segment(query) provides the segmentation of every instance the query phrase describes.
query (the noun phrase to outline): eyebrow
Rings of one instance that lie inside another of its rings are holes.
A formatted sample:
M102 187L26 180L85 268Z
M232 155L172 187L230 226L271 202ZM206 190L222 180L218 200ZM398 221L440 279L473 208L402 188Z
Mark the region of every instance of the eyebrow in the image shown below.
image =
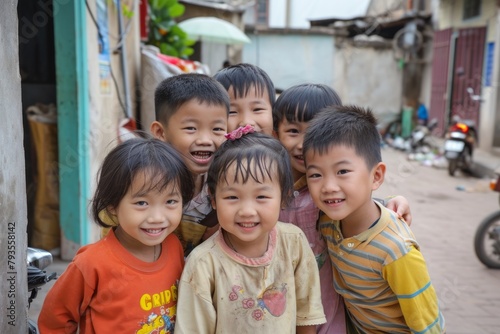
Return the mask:
M344 159L337 162L330 166L331 167L332 167L344 164L352 164L352 162ZM308 164L307 168L306 168L307 170L315 168L317 169L321 169L319 167L313 164Z

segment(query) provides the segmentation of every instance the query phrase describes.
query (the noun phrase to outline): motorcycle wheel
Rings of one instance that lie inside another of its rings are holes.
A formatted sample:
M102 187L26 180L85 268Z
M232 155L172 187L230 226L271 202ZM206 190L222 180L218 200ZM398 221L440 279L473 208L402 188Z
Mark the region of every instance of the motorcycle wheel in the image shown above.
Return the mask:
M462 170L467 173L470 173L472 169L472 157L470 148L466 146L464 149L464 151L461 158L462 160Z
M495 269L500 269L500 211L498 211L486 217L479 225L475 235L474 244L476 256L487 267Z
M450 176L454 176L456 171L458 167L458 160L456 159L450 159L448 165L448 172Z

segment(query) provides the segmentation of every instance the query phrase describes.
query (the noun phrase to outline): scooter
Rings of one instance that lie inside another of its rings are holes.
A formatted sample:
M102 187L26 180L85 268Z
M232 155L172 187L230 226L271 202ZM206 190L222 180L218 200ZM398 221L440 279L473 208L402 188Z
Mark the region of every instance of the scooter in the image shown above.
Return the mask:
M36 298L40 287L44 285L51 280L56 278L56 273L47 274L44 270L46 268L52 263L53 259L51 253L41 249L29 247L27 251L27 269L28 291L29 295L28 302L30 307L32 301ZM37 325L35 321L28 319L28 334L35 334L39 333Z
M498 210L486 217L479 225L475 235L474 244L476 255L481 262L489 268L500 269L500 210ZM497 171L498 176L496 180L491 180L490 187L493 191L500 192L500 171ZM499 197L499 203L500 201L500 195Z
M448 172L450 176L454 176L457 168L466 173L470 173L473 163L472 157L476 141L476 132L474 122L469 120L455 120L447 133L444 148L444 153L445 157L448 161Z

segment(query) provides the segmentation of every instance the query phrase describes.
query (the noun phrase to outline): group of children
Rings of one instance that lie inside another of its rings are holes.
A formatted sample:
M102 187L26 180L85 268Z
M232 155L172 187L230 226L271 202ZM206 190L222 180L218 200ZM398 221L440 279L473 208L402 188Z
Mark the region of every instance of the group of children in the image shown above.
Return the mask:
M303 84L287 89L276 100L273 82L261 68L250 64L238 64L221 69L214 77L198 74L183 74L166 79L158 87L155 94L155 120L149 129L156 139L129 139L108 153L101 168L92 205L93 218L104 227L112 227L109 233L97 243L82 247L48 294L39 317L40 333L94 333L122 331L140 333L201 333L244 333L256 331L266 333L409 333L444 333L444 321L421 254L408 225L411 219L408 203L401 195L390 200L385 208L372 199L372 192L384 182L385 166L380 157L380 141L372 111L352 106L343 106L337 94L327 85Z

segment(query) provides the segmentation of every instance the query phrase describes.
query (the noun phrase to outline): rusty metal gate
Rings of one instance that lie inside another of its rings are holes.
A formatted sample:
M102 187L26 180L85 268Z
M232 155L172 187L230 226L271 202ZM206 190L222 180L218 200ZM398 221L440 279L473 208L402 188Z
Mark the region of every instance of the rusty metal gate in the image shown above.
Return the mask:
M434 32L432 75L432 84L431 101L429 111L429 119L436 118L438 122L438 129L443 133L452 116L457 115L464 119L472 119L478 127L480 102L472 98L467 89L470 88L475 92L471 95L480 95L481 90L486 27L468 28L458 30L455 42L452 28ZM448 73L451 61L452 73Z
M460 29L457 40L453 70L453 79L451 107L451 117L457 115L464 119L469 119L475 121L476 129L479 128L479 121L480 101L472 99L472 95L480 95L481 91L484 53L485 49L485 41L486 27L472 28ZM474 93L467 92L470 87Z
M438 126L437 128L442 134L447 122L445 118L447 111L446 109L447 103L448 72L450 55L450 47L452 32L452 28L434 32L433 52L432 75L432 83L431 98L429 110L429 119L437 118L438 122Z

